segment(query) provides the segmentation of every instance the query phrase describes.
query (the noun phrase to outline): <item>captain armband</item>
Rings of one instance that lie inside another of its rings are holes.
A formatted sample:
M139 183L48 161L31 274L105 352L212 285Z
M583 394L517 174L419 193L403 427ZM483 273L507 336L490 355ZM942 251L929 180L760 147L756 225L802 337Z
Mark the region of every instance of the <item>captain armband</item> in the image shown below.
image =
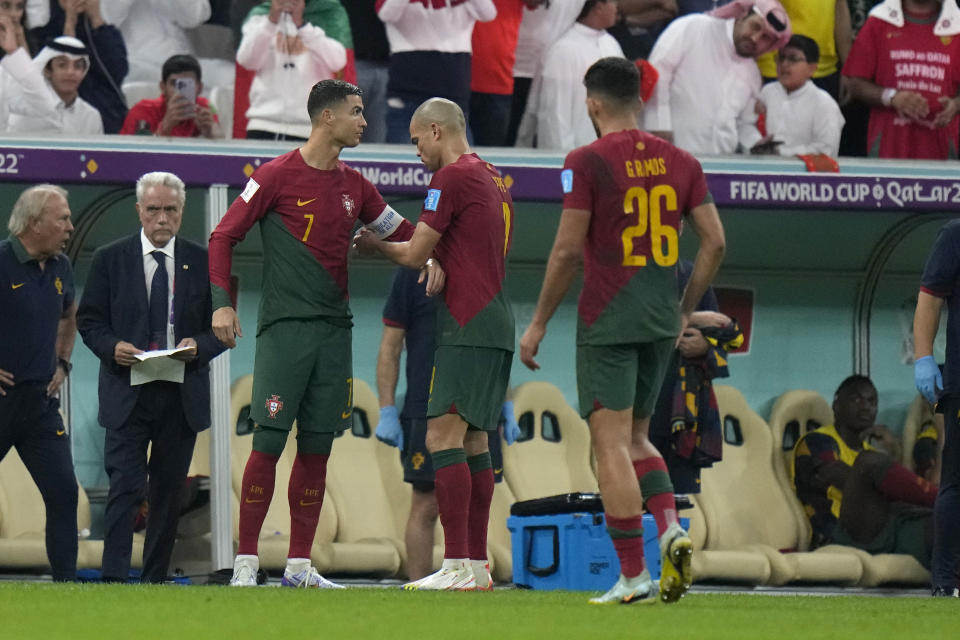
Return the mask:
M377 238L381 240L385 239L394 233L401 225L405 221L404 217L394 210L391 206L387 205L381 214L375 220L370 223L365 225L365 228L374 234Z

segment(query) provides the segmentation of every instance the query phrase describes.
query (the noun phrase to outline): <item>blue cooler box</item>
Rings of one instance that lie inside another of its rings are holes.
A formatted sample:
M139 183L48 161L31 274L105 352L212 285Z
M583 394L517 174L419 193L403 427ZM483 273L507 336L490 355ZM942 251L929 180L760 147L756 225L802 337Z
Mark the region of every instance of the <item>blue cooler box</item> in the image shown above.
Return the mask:
M509 516L507 526L511 533L513 572L513 582L518 586L542 590L562 590L606 591L618 580L620 570L619 561L607 532L603 513L577 513L531 516ZM660 552L656 525L652 514L643 515L645 561L652 578L658 580L660 573ZM682 517L681 526L688 527L688 520Z

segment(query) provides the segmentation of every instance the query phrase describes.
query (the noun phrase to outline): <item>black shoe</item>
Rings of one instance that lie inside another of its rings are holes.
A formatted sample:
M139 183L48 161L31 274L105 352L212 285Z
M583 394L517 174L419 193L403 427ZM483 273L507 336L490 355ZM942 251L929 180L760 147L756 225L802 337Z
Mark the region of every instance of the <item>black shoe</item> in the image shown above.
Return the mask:
M957 588L951 587L946 587L938 586L933 589L932 593L932 597L947 597L960 598L960 592Z

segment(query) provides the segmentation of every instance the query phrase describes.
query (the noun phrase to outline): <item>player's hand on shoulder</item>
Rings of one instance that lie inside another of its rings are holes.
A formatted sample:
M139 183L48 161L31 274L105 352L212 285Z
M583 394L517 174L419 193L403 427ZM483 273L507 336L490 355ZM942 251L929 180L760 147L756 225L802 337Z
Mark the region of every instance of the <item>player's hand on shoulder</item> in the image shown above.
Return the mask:
M390 405L380 408L379 419L375 432L375 437L382 442L388 445L396 447L402 451L403 449L403 431L399 419L398 412L396 406Z

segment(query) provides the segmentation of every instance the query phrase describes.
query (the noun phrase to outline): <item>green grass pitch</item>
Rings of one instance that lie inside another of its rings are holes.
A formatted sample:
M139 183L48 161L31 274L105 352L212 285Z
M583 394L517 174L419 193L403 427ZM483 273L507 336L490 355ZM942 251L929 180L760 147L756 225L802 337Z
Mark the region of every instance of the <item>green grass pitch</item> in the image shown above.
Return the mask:
M217 586L68 585L0 582L0 637L5 639L200 638L315 638L335 640L467 639L498 640L517 638L533 640L638 638L656 640L769 638L775 640L836 638L845 640L903 638L928 640L959 637L957 600L908 597L730 595L694 592L674 605L588 605L586 593L501 590L490 593L410 593L398 589L354 588L342 591L306 591L275 588L239 589Z

